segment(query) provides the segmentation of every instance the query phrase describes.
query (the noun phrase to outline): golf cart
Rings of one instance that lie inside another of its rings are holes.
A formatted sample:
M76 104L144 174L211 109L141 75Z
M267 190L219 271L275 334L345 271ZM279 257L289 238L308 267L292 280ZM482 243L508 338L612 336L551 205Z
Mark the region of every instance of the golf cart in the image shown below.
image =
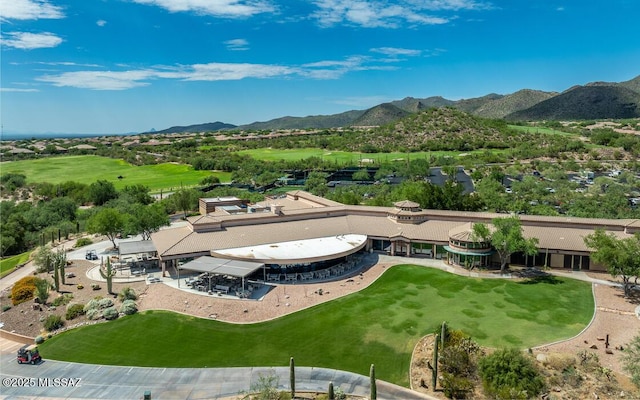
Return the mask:
M98 258L96 250L87 250L85 254L85 259L88 260L98 260Z
M18 350L17 355L17 362L20 364L26 363L35 364L42 360L37 347L34 343L33 345L25 345Z

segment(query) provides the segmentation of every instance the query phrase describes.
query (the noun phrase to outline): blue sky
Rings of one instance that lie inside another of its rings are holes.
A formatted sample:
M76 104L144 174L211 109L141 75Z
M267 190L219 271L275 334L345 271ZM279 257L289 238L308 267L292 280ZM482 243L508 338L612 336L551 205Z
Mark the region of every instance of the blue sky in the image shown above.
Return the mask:
M193 0L0 0L1 44L0 115L4 132L31 134L49 132L110 134L164 129L171 126L221 121L238 125L280 117L331 114L354 109L364 109L386 101L412 97L442 96L454 100L493 93L508 94L524 88L557 91L594 81L625 81L640 74L640 0Z

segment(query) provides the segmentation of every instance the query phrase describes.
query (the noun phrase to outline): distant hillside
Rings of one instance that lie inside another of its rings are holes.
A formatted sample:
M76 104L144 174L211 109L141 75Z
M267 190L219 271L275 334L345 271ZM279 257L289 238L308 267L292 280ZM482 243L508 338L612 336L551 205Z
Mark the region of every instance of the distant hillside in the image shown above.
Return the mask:
M480 108L484 106L488 103L501 98L505 96L493 93L492 93L478 98L463 99L455 102L453 106L467 113L473 114Z
M378 126L387 124L405 117L411 113L400 108L390 103L384 103L367 110L359 117L350 124L353 126Z
M517 111L529 108L541 102L549 99L558 94L557 93L540 91L527 89L524 89L512 94L493 100L488 101L476 109L473 113L475 115L487 118L503 118L508 115Z
M638 93L640 93L640 75L628 81L618 83L618 86L624 87L628 89L632 90Z
M166 133L176 133L191 132L195 133L202 132L211 132L223 130L228 129L233 129L237 127L234 125L221 122L217 122L200 124L185 126L176 126L163 130L152 132L161 134Z
M409 97L376 106L366 110L352 110L332 115L314 115L303 117L295 117L289 116L266 121L237 126L220 122L169 128L158 132L163 133L215 131L227 129L254 130L317 129L324 129L353 126L382 126L404 117L410 113L417 113L434 108L453 107L470 114L486 118L504 118L508 120L612 119L640 117L640 76L624 82L593 82L582 86L576 85L559 94L530 89L525 89L506 95L492 93L481 97L452 101L439 96L424 98Z
M331 115L321 115L302 117L293 117L289 116L262 122L255 122L250 124L238 126L238 129L247 130L266 130L289 129L324 129L348 126L365 112L364 110L353 110L342 113Z
M514 112L506 116L506 120L552 120L591 119L619 119L640 117L640 93L619 85L612 86L608 85L595 84L591 85L574 87L560 94L524 110Z
M477 117L452 107L443 107L441 108L433 108L417 113L413 113L394 122L369 131L362 131L352 144L352 149L366 152L375 149L381 150L403 148L409 150L441 150L464 149L472 150L485 147L488 143L492 146L496 144L508 146L507 141L511 140L516 141L520 140L518 135L507 135L503 134L508 130L506 123Z
M456 103L454 101L446 99L440 96L433 96L435 97L424 98L420 99L420 98L407 97L401 100L393 101L392 100L391 104L403 110L413 113L421 111L430 108L437 108L454 105Z

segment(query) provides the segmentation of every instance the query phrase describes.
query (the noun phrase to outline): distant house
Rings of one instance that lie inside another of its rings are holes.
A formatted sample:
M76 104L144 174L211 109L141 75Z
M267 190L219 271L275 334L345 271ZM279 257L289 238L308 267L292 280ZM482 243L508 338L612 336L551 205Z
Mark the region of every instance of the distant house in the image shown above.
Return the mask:
M35 154L35 152L31 150L23 148L14 148L10 150L9 153L14 154Z
M82 150L97 150L97 148L91 145L82 144L74 146L68 148L71 150L73 149Z

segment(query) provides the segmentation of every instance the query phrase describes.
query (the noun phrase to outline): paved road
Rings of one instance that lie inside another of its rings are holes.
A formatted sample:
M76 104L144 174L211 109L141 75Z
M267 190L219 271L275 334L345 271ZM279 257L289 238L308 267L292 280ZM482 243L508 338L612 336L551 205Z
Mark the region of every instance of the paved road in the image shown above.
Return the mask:
M259 382L260 377L277 376L278 390L289 390L289 367L281 367L247 368L151 368L110 366L70 363L47 360L38 365L17 364L13 355L6 352L3 344L3 353L0 357L0 377L2 381L1 398L22 398L103 399L141 399L146 391L150 391L153 399L216 399L246 393ZM333 382L335 387L343 388L344 392L365 397L369 396L369 377L331 369L320 368L296 367L296 391L327 391L329 382ZM392 399L421 400L434 398L378 380L377 391L379 399ZM24 387L23 381L30 387Z

